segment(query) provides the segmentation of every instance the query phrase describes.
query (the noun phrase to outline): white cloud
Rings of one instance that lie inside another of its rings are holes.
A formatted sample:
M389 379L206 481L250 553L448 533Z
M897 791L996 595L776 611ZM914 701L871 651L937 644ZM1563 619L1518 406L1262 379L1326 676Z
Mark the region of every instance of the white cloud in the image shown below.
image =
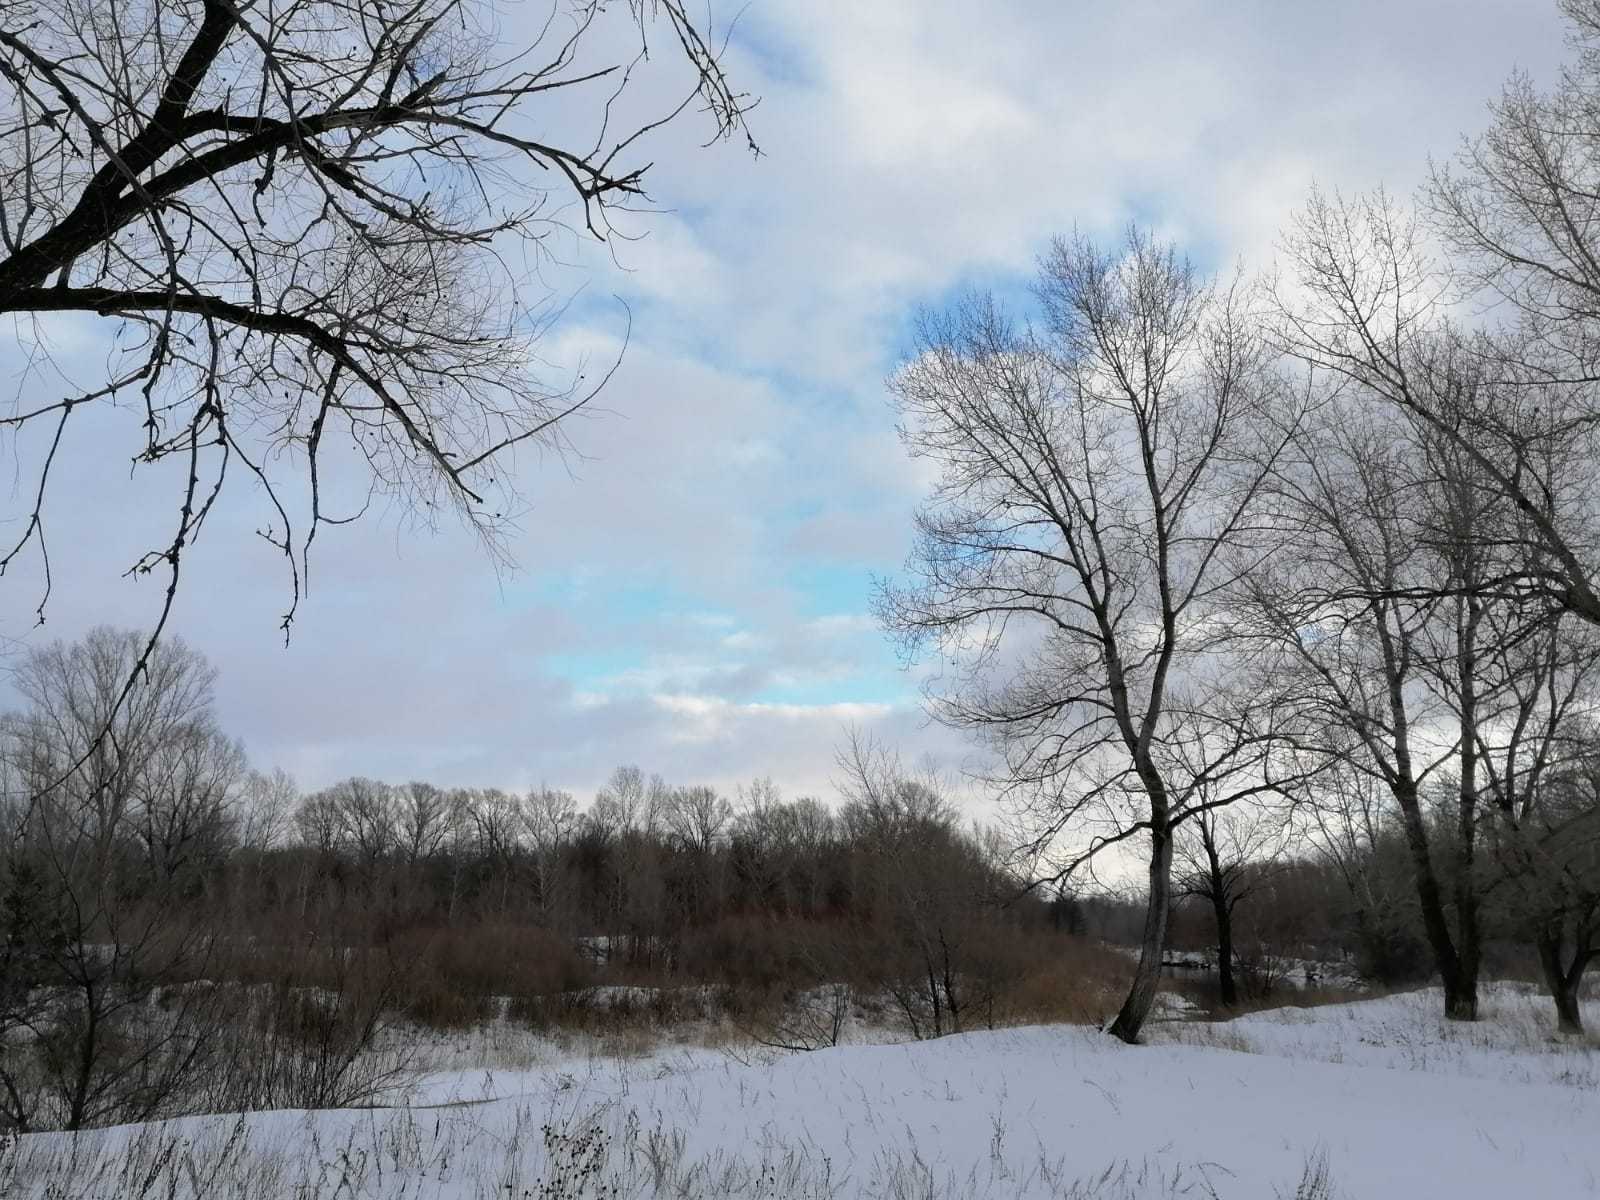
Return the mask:
M775 738L792 737L799 730L823 747L837 740L843 727L876 725L895 712L889 704L840 702L811 705L761 702L734 702L718 696L676 693L658 693L651 696L652 703L673 719L668 737L677 742L768 745Z

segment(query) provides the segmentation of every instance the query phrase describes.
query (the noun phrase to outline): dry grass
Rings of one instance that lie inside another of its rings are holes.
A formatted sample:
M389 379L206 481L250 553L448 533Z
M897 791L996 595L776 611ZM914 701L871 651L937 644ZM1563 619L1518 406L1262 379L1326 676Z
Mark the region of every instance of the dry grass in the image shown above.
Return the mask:
M853 1175L810 1144L767 1143L753 1157L732 1149L691 1157L686 1135L671 1127L646 1127L613 1107L603 1105L574 1113L517 1108L507 1124L490 1127L474 1119L473 1110L367 1112L333 1125L303 1117L275 1123L241 1116L72 1135L39 1135L0 1144L0 1194L11 1200L388 1200L502 1200L506 1197L569 1200L657 1196L720 1200L838 1200L865 1193L889 1200L990 1200L1039 1189L1065 1200L1169 1200L1226 1195L1225 1173L1207 1164L1119 1159L1093 1174L1042 1151L1019 1175L997 1157L958 1175L910 1141ZM1312 1156L1284 1200L1335 1200L1324 1157ZM995 1117L996 1143L1006 1136L1004 1121Z
M1100 944L1079 938L1055 939L1048 952L997 1004L997 1023L1010 1025L1025 1024L1100 1024L1115 1013L1126 991L1132 966L1125 956Z

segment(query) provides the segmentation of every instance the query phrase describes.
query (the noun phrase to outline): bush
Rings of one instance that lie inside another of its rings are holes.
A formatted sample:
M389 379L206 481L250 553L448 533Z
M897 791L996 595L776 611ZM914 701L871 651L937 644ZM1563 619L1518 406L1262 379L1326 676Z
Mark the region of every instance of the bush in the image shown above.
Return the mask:
M1038 934L1026 939L1029 968L1016 979L1009 992L997 1000L996 1024L1043 1023L1093 1024L1101 1022L1115 1012L1126 989L1130 966L1128 959L1096 941L1072 934Z
M1431 954L1424 940L1407 929L1391 926L1363 928L1359 938L1356 959L1357 970L1362 977L1385 986L1398 986L1423 982L1431 978L1433 971Z
M537 926L514 924L487 924L456 929L428 927L411 930L395 938L389 952L404 965L405 983L399 1000L407 1016L433 1028L460 1028L495 1015L500 998L519 1000L581 990L594 982L595 970L570 943Z
M838 923L772 916L734 915L686 932L679 942L678 966L682 974L697 981L718 984L736 991L764 996L788 987L813 985L840 971L843 958L835 948L844 936Z

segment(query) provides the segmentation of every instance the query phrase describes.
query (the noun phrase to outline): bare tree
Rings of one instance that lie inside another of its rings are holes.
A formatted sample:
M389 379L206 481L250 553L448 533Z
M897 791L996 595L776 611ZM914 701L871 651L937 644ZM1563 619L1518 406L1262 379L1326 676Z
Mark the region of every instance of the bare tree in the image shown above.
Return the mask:
M1511 877L1521 908L1533 924L1533 938L1557 1014L1559 1032L1583 1033L1580 993L1588 968L1600 958L1600 774L1591 753L1545 778L1518 815L1511 848L1515 860Z
M1404 834L1394 819L1395 807L1391 790L1379 775L1362 769L1357 759L1343 753L1297 800L1296 813L1307 830L1306 845L1316 859L1333 867L1352 902L1358 961L1362 972L1385 983L1408 982L1414 959L1427 957L1427 947L1410 934L1417 893Z
M871 893L878 921L886 930L873 929L860 946L861 955L870 961L868 973L884 986L897 1005L911 1034L918 1039L960 1032L966 1017L969 946L963 921L977 901L975 879L954 838L956 817L935 771L909 772L893 749L854 729L836 755L837 787L844 802L840 819L853 843L866 851L864 866L871 874L858 891Z
M1443 863L1428 824L1424 785L1448 772L1462 753L1462 727L1475 728L1482 716L1461 700L1476 688L1475 619L1460 622L1446 561L1461 545L1438 528L1431 496L1439 482L1413 430L1364 393L1338 393L1298 432L1274 469L1266 492L1273 525L1283 532L1283 552L1259 560L1247 576L1243 611L1275 656L1266 670L1278 700L1318 714L1328 751L1384 784L1399 810L1428 939L1444 989L1448 1016L1475 1018L1479 936L1471 858L1477 815L1477 786L1468 780L1458 789L1460 835L1452 843L1453 862ZM1440 687L1458 666L1466 670L1466 687ZM1447 890L1455 883L1454 929Z
M327 790L332 799L342 841L353 851L360 863L369 868L388 859L398 848L398 827L394 789L389 785L366 777L352 777L335 784Z
M152 871L168 879L220 863L238 835L240 795L249 768L242 745L223 734L208 721L195 721L163 738L148 767L134 787L136 830Z
M1562 1032L1582 1032L1578 992L1589 962L1600 954L1600 804L1596 792L1592 716L1600 655L1594 630L1571 615L1557 615L1535 629L1495 640L1493 657L1499 702L1496 718L1476 730L1481 780L1497 872L1484 891L1510 897L1513 912L1531 933Z
M1052 853L1064 836L1072 840L1061 875L1111 846L1146 839L1148 902L1139 967L1111 1033L1135 1041L1155 998L1170 904L1173 835L1197 812L1276 790L1277 717L1227 687L1216 604L1232 578L1231 549L1250 521L1261 478L1283 436L1260 419L1281 397L1273 358L1246 318L1237 289L1212 287L1170 249L1135 230L1110 254L1081 239L1059 241L1041 266L1038 291L1048 317L1047 334L1017 328L989 298L975 297L923 322L916 356L892 381L907 447L940 468L941 478L919 516L909 584L884 589L880 607L885 623L915 647L932 644L954 668L931 685L932 712L943 722L987 736L1005 762L997 780L1030 820L1034 850Z
M699 855L707 855L720 844L733 817L732 805L711 786L676 788L670 793L665 806L664 822L669 838L682 848Z
M172 533L132 564L134 573L165 572L168 586L149 644L165 626L185 556L232 472L265 489L264 538L283 556L292 594L283 627L293 621L318 529L359 515L347 498L377 491L413 502L425 521L452 508L490 539L502 522L515 449L555 443L559 423L595 394L592 380L552 386L528 370L553 313L535 270L568 222L604 238L614 215L644 201L649 135L696 104L710 117L710 137L746 136L746 101L723 77L718 38L678 0L631 0L623 5L557 0L521 30L483 0L297 0L269 5L218 0L11 0L0 33L0 311L28 324L62 312L98 319L108 336L109 369L89 379L60 363L74 390L40 398L4 420L31 472L17 540L0 557L7 564L33 546L50 585L45 530L51 480L74 415L132 397L144 413L134 465L175 464Z
M401 856L408 865L413 867L432 858L447 846L466 816L459 796L425 782L414 781L394 789L396 835Z
M1561 438L1592 459L1600 401L1596 389L1600 324L1600 163L1593 152L1600 139L1600 4L1593 0L1558 0L1574 55L1548 93L1539 89L1526 71L1513 74L1490 106L1490 124L1483 133L1464 139L1453 161L1434 164L1424 198L1429 223L1454 255L1452 268L1467 290L1489 300L1518 327L1514 361L1543 392L1544 421L1561 427ZM1551 494L1576 500L1573 490L1551 479L1537 455L1521 455L1504 421L1491 412L1467 424L1451 423L1451 414L1414 401L1414 408L1470 451L1476 449L1526 514L1546 554L1548 571L1557 582L1557 599L1589 621L1600 623L1593 537L1586 535L1594 513L1593 504L1549 505Z
M664 813L670 790L659 775L647 777L637 765L625 765L615 769L595 796L594 816L621 835L653 832Z
M561 890L564 856L580 832L581 821L573 794L546 787L529 790L521 809L524 836L533 858L539 902L545 921L559 927L558 915L563 897Z
M1587 555L1594 542L1592 400L1584 383L1559 378L1557 352L1528 319L1517 331L1465 331L1448 319L1453 280L1433 259L1417 219L1381 194L1353 202L1313 195L1288 238L1293 282L1273 286L1283 346L1340 384L1330 390L1322 439L1291 458L1299 471L1286 528L1306 528L1313 551L1300 559L1309 589L1281 579L1255 593L1286 647L1321 679L1313 689L1333 703L1397 801L1418 885L1422 916L1452 1016L1470 1019L1476 1013L1481 869L1476 850L1486 798L1504 810L1493 774L1501 728L1510 723L1518 748L1500 770L1526 751L1527 690L1542 672L1519 648L1535 644L1562 610L1595 621ZM1453 821L1440 846L1431 846L1419 786L1435 770L1454 787ZM1387 695L1353 676L1363 653Z
M656 931L661 922L665 895L655 839L668 807L671 789L660 775L646 776L637 765L627 765L616 768L596 795L589 814L590 823L614 840L607 887L616 929L624 934L627 953L636 961L650 959L657 949Z
M510 903L513 873L521 842L523 824L520 812L520 797L499 788L467 789L458 794L458 803L467 815L473 855L497 886L498 910L504 916Z
M324 856L330 855L340 847L342 835L342 821L335 796L328 791L318 791L302 798L294 814L293 821L296 832L302 844Z
M178 640L159 645L127 696L123 685L146 646L142 634L101 628L74 644L57 643L31 651L17 668L17 686L28 707L7 718L0 737L11 819L0 874L9 968L19 972L22 1002L4 1005L6 1054L0 1056L0 1122L21 1130L42 1125L75 1129L116 1120L142 1120L164 1112L205 1060L218 1035L210 991L187 986L209 959L216 928L187 906L228 835L227 810L242 767L236 746L216 732L210 715L212 672L205 660ZM165 1004L151 1003L163 987Z
M238 821L238 837L241 845L252 850L263 851L277 847L288 834L299 799L298 787L292 777L280 767L268 772L250 771L244 782Z
M1440 262L1417 215L1381 192L1353 200L1313 193L1285 238L1290 273L1270 286L1280 345L1312 367L1345 379L1431 431L1436 447L1446 445L1495 492L1521 515L1521 552L1497 571L1467 583L1457 579L1433 592L1529 596L1600 624L1595 553L1596 488L1600 478L1600 394L1588 366L1573 367L1569 345L1549 337L1540 317L1528 312L1514 327L1466 329L1453 319L1451 305L1461 291L1453 264ZM1575 334L1579 346L1593 345L1593 330ZM1563 327L1581 331L1581 320Z
M1286 811L1257 805L1209 809L1199 812L1176 844L1177 893L1203 900L1211 910L1217 935L1219 999L1224 1006L1235 1007L1239 998L1236 974L1235 915L1240 905L1263 889L1271 880L1285 850L1289 829Z

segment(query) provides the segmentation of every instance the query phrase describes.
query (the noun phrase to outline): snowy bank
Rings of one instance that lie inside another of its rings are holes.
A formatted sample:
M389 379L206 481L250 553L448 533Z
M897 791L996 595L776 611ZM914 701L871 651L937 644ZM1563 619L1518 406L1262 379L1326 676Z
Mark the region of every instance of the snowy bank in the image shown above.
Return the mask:
M1277 1200L1325 1167L1331 1189L1315 1194L1363 1200L1595 1194L1600 1181L1600 1048L1550 1039L1547 1002L1511 987L1490 992L1484 1021L1464 1028L1438 1020L1438 994L1417 993L1319 1009L1284 1009L1227 1023L1173 1022L1162 1026L1151 1045L1130 1048L1083 1027L1037 1027L967 1034L924 1043L852 1046L758 1060L700 1048L625 1060L568 1061L516 1072L452 1071L425 1079L406 1109L195 1119L142 1130L111 1130L79 1138L79 1196L121 1196L115 1168L181 1135L198 1172L215 1165L206 1194L433 1198L653 1196L802 1197L1113 1197L1216 1196L1224 1200ZM17 1157L39 1164L68 1148L64 1134L24 1138ZM251 1191L251 1172L271 1178L272 1190ZM39 1195L14 1178L7 1194ZM98 1151L103 1165L98 1186L90 1168ZM178 1196L194 1193L179 1171Z

